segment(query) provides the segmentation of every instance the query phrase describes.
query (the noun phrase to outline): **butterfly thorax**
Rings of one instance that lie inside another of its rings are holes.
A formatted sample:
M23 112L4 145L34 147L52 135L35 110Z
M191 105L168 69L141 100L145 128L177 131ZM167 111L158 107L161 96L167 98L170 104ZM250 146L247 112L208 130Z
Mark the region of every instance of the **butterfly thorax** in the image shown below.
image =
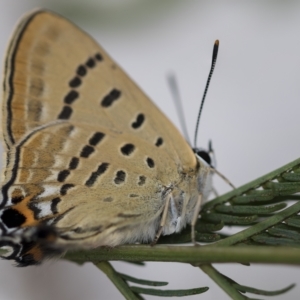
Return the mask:
M206 201L208 198L212 188L212 175L210 166L202 159L197 156L197 165L193 171L186 174L182 174L182 180L174 186L170 194L171 198L169 211L168 216L168 220L163 231L163 234L171 234L175 232L179 232L188 224L190 224L194 214L196 204L200 194L202 197L202 203Z

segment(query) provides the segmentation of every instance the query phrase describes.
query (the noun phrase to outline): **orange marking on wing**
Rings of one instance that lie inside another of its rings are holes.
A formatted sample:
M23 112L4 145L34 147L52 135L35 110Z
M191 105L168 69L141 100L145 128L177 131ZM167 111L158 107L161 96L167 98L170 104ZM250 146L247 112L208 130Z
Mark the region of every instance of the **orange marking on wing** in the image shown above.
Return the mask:
M14 209L19 211L22 215L24 215L26 219L24 223L20 226L22 227L33 226L35 226L40 222L34 218L34 214L32 210L28 207L28 204L32 198L33 197L27 196L29 197L25 197L22 201L17 204L13 206Z

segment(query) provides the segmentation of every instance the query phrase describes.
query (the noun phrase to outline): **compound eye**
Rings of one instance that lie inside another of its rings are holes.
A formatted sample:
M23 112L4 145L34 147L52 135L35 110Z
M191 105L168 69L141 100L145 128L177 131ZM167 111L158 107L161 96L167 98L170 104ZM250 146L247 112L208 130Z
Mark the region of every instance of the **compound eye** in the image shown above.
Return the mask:
M198 155L206 162L211 166L211 163L212 161L210 156L209 153L203 150L200 150L196 152L197 154Z

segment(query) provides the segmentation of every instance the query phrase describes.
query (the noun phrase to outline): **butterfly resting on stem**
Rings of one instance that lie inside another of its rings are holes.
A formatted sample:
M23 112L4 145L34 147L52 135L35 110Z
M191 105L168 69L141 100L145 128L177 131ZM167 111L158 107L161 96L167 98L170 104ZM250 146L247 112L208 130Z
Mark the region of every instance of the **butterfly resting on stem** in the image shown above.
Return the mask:
M203 201L207 200L212 187L211 183L212 169L191 147L173 124L89 35L61 16L45 10L39 10L27 14L19 23L13 35L6 55L2 112L2 123L6 162L0 200L0 247L7 250L5 257L14 260L21 266L39 263L46 258L60 254L69 249L109 246L113 247L124 243L147 242L156 242L160 234L165 235L178 232L188 224L192 225L192 240L195 241L194 227Z

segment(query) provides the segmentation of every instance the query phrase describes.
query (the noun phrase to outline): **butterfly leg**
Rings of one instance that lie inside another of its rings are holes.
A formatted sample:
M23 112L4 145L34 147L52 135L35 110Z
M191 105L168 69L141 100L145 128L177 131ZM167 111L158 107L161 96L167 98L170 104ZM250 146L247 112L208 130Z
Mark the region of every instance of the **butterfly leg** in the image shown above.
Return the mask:
M162 233L164 225L165 225L170 204L170 200L172 196L170 195L169 194L166 200L161 219L160 225L155 237L151 244L151 246L154 246L157 242Z
M199 214L201 208L202 198L202 194L199 194L195 208L193 217L191 223L191 239L193 244L194 242L194 245L197 245L195 238L195 226L197 222Z

